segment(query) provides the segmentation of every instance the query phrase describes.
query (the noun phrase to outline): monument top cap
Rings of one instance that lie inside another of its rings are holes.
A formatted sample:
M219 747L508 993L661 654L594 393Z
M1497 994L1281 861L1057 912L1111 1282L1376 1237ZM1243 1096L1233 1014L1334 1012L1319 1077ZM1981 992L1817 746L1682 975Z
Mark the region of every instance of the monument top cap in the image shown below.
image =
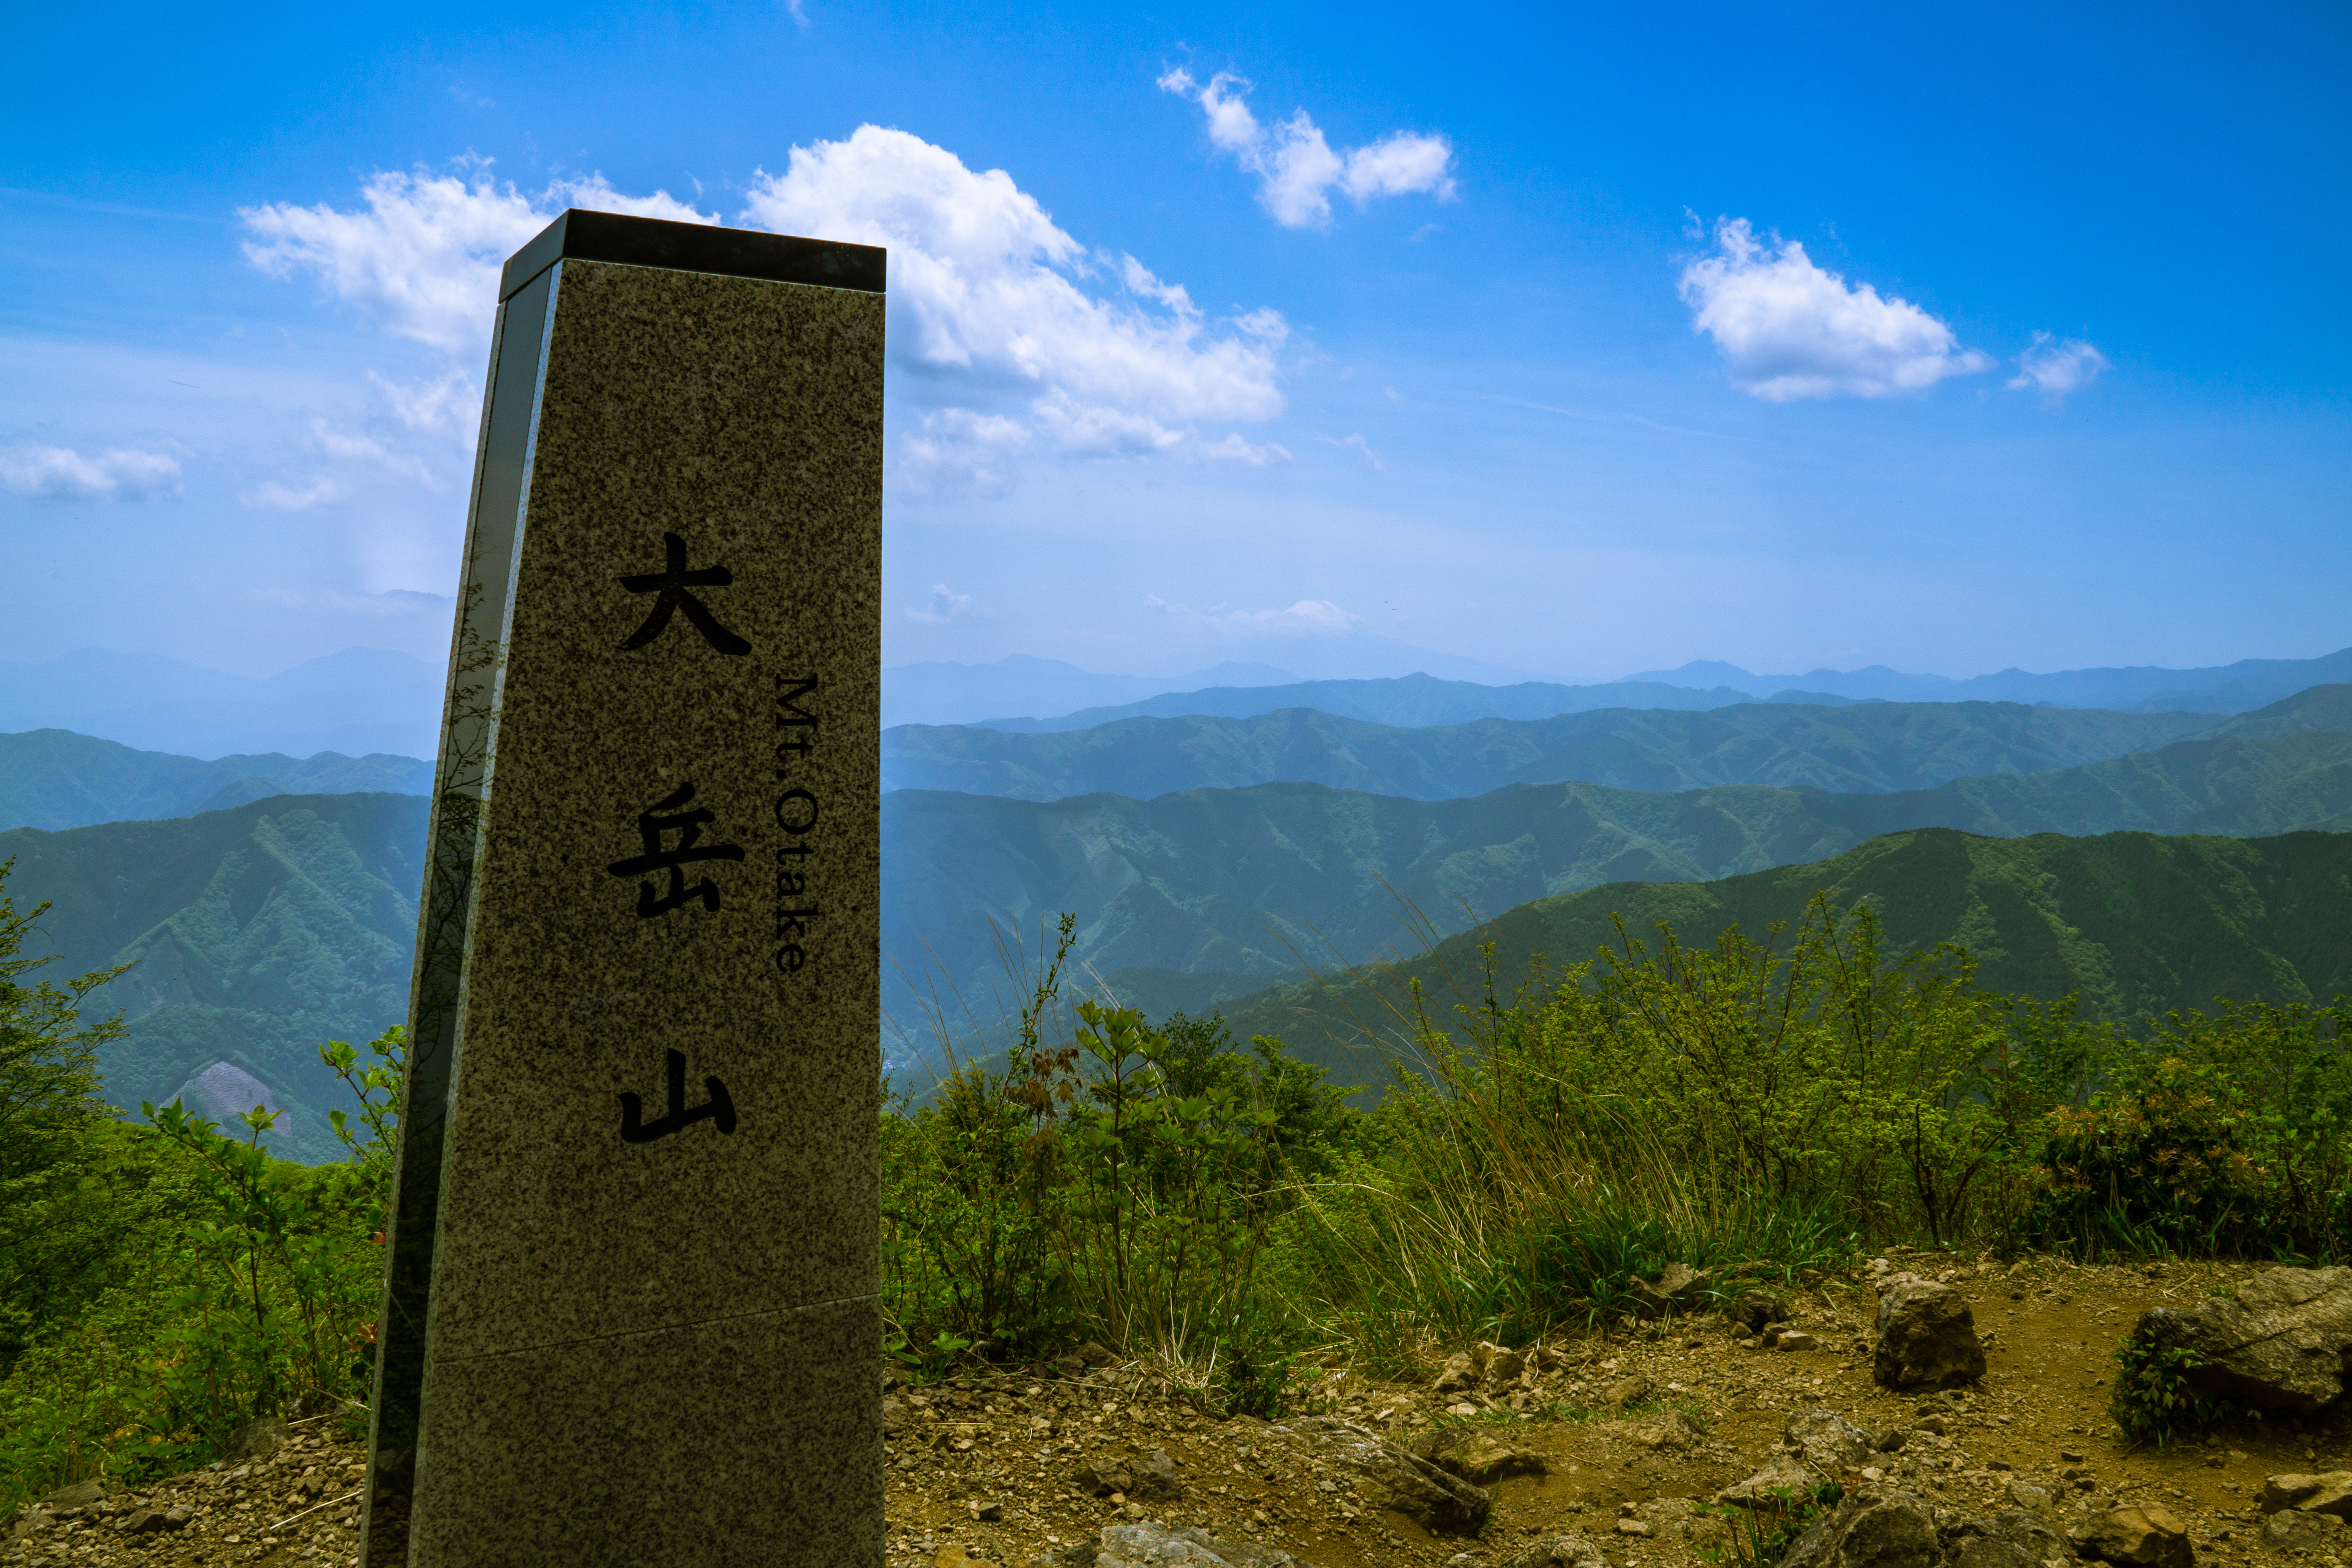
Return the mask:
M885 292L887 251L882 247L570 208L507 261L500 282L501 303L560 259L573 258L877 292Z

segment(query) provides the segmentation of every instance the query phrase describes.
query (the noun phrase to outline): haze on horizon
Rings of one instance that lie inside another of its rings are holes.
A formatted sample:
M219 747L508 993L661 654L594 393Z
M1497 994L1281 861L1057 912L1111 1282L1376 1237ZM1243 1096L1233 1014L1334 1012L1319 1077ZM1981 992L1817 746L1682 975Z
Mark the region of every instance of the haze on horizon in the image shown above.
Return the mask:
M2344 253L2352 133L2337 108L2352 21L2321 5L2157 10L2123 27L2095 7L1995 9L1958 35L1933 17L1823 6L1795 26L1719 5L1668 16L1559 7L1441 22L1407 8L1092 7L1073 16L798 0L673 8L522 5L209 16L136 5L103 30L63 10L22 17L0 124L0 525L15 584L0 658L23 665L91 647L262 677L353 647L444 659L498 263L567 204L885 243L893 250L885 664L1052 658L1094 671L1162 676L1238 661L1318 679L1406 673L1591 682L1716 658L1759 674L1876 666L1941 675L2315 657L2352 643L2340 587L2352 563Z

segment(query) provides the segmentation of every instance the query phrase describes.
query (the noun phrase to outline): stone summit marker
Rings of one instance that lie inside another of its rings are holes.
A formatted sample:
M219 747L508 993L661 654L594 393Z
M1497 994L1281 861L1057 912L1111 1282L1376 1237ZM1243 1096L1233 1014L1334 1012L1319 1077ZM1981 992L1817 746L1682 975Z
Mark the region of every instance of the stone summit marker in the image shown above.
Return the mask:
M879 1564L883 1552L878 1368L878 693L885 252L875 248L572 210L506 264L473 493L420 928L380 1344L362 1562L418 1567Z

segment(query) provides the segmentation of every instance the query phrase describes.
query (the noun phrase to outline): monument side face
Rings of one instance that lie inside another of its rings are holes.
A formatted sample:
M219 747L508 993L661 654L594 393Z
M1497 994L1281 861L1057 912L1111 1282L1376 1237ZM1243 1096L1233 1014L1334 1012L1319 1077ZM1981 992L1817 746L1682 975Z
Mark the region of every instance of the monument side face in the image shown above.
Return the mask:
M441 1142L406 1560L419 1568L500 1564L877 1564L882 1553L878 1399L878 733L883 296L873 292L574 258L551 268L507 579L484 589L501 605ZM502 356L518 353L518 293L502 329Z

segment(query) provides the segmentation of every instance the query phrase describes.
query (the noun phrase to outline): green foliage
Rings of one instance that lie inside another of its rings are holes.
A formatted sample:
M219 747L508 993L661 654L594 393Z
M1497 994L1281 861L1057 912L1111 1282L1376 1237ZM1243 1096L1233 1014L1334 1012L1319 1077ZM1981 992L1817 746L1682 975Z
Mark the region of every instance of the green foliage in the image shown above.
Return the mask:
M2048 1119L2029 1231L2038 1242L2090 1256L2179 1254L2343 1258L2352 1241L2352 1072L2345 1049L2352 1012L2341 1002L2328 1008L2224 1005L2216 1016L2173 1014L2145 1043L2117 1042L2105 1059L2103 1087L2082 1107L2058 1107Z
M2113 1352L2117 1369L2110 1391L2110 1412L2118 1427L2133 1442L2153 1442L2161 1447L2176 1436L2202 1430L2235 1415L2260 1418L2260 1409L2196 1395L2188 1376L2196 1364L2191 1353L2182 1348L2160 1349L2137 1330Z
M1702 1512L1716 1512L1727 1522L1724 1539L1700 1548L1701 1555L1719 1568L1774 1568L1798 1539L1825 1513L1833 1510L1843 1500L1843 1488L1835 1481L1823 1481L1807 1489L1780 1489L1769 1494L1772 1500L1770 1507L1702 1509Z

